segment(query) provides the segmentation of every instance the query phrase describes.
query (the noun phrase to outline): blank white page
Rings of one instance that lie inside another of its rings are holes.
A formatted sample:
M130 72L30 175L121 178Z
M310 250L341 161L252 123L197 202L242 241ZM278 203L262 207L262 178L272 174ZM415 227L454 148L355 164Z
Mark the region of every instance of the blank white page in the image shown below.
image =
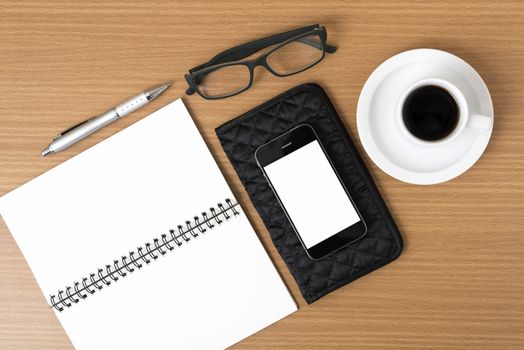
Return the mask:
M0 212L27 261L46 299L69 286L133 250L173 229L228 198L236 201L183 103L179 99L136 123L0 198ZM114 282L61 312L53 309L75 347L79 349L217 349L229 346L288 315L297 309L293 300L241 209L237 206L240 214L202 234L138 270Z

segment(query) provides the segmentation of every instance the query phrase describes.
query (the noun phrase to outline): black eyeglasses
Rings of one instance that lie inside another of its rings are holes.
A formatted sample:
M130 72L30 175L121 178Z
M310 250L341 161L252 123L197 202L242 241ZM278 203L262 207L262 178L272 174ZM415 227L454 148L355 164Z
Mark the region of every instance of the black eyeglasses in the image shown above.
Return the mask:
M237 46L219 53L208 62L193 68L184 76L189 86L185 93L189 95L196 93L207 99L219 99L234 96L252 87L255 67L262 66L274 75L280 77L288 76L299 73L312 67L318 63L325 57L325 52L334 53L337 48L326 44L327 34L325 27L316 24L310 26L278 34ZM255 59L240 61L269 46L275 46L268 51Z

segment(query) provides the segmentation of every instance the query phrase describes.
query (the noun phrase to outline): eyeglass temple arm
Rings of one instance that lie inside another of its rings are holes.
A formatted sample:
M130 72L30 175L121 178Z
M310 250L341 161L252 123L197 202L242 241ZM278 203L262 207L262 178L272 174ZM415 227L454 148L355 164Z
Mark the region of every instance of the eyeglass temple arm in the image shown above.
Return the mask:
M312 40L306 37L302 37L304 38L300 38L296 41L298 41L305 44L320 50L322 49L322 43L318 42L319 41ZM337 47L326 44L325 45L324 47L326 52L331 53L335 53L337 49Z

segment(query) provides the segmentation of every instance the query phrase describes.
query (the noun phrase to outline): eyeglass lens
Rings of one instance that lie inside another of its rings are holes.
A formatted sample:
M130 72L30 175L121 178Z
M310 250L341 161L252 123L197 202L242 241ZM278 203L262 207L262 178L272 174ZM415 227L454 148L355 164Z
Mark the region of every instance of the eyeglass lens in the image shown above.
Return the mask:
M282 75L288 75L296 73L309 67L321 60L323 55L322 43L320 37L317 35L307 35L309 36L302 37L288 43L274 51L267 57L266 61L270 68L276 73Z
M199 90L204 96L217 97L229 95L242 90L246 88L250 81L250 72L248 67L244 65L231 65L220 67L208 73L199 79L197 86Z

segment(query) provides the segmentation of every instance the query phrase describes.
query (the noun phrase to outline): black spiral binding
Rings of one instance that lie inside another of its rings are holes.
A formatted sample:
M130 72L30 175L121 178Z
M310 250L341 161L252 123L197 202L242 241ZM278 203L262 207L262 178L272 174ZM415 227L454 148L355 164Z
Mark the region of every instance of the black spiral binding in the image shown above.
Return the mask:
M225 199L225 205L221 203L217 203L217 208L213 207L209 208L209 214L203 211L200 216L194 216L193 221L186 220L184 225L178 225L176 231L171 229L168 234L161 234L160 238L155 238L152 243L145 243L144 247L139 247L134 251L130 251L128 255L116 260L111 264L105 265L105 268L99 268L96 273L90 273L88 277L83 277L81 282L74 281L73 286L68 286L63 290L58 290L57 295L50 295L50 302L52 306L60 312L99 290L104 286L108 286L131 273L139 269L162 256L194 238L198 237L209 229L213 229L216 225L220 225L225 220L230 220L232 216L241 214L235 207L240 204L234 203L229 199Z

